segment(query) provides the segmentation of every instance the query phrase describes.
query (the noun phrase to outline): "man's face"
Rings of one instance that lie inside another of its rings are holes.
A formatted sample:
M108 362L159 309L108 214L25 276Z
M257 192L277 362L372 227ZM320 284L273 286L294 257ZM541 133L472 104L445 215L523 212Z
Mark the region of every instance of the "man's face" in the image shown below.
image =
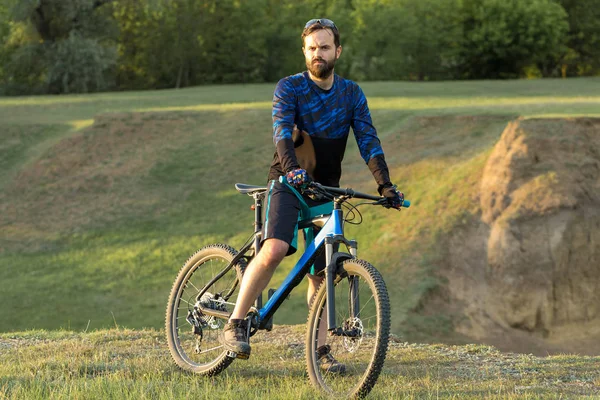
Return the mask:
M304 43L303 50L305 57L306 65L310 73L317 78L322 79L328 78L332 72L336 61L339 57L341 53L341 46L335 47L333 32L329 29L321 29L312 33L304 38Z

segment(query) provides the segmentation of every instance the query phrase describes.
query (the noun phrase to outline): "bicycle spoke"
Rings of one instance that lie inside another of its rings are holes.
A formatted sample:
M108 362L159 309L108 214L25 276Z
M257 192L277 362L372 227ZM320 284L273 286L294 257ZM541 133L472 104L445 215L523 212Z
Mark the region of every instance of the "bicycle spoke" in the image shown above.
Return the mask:
M190 286L191 284L198 293L200 292L200 288L199 290L192 282L190 282Z
M213 347L202 351L204 352L207 353L205 352L213 351L218 349L222 349L223 347L223 345L218 345L220 346Z
M359 312L359 315L362 315L362 313L366 306L368 305L370 301L374 299L374 296L372 295L363 306Z

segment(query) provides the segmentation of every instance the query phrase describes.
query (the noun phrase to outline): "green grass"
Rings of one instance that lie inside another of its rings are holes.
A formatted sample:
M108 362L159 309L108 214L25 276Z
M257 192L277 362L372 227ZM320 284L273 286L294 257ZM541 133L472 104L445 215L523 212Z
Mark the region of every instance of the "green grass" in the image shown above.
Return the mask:
M512 114L529 115L552 114L562 115L577 114L598 114L598 103L600 99L600 78L580 78L564 80L559 79L504 81L426 82L367 82L361 85L371 104L372 110L389 109L418 113L449 114ZM251 85L233 85L211 86L173 90L95 94L89 95L19 97L0 97L0 112L4 123L71 123L94 118L98 113L149 110L164 110L187 109L211 111L216 110L253 108L263 110L270 110L274 84L255 84Z
M282 399L327 399L311 386L305 371L304 344L304 325L292 326L276 326L271 333L259 332L253 339L253 356L247 361L237 360L220 375L214 378L205 378L181 372L172 362L162 333L154 330L133 331L120 328L88 332L62 331L30 331L0 335L0 398L14 399L35 398L70 399L169 399L173 398L206 399L257 398ZM600 358L559 355L541 358L525 354L501 353L492 347L474 344L461 346L410 344L394 339L390 345L383 371L369 398L375 399L408 398L479 399L533 399L598 398L600 394L600 372L597 367Z
M158 328L162 325L167 295L177 272L189 255L204 245L222 240L239 248L251 231L250 198L237 194L231 185L236 182L263 184L274 149L271 138L270 101L274 84L201 87L178 90L16 98L0 98L0 278L2 282L0 332L33 329L102 329L117 324L131 328ZM423 317L415 314L423 296L438 285L435 273L441 256L439 245L454 227L467 223L480 212L476 198L483 165L507 122L518 115L540 116L600 115L600 78L560 80L420 83L378 82L363 84L393 177L414 205L401 213L364 208L364 224L348 228L348 236L359 239L359 255L379 268L392 291L393 331L405 339L452 340L451 323L444 315ZM374 192L374 183L351 138L346 154L342 184L367 192ZM276 323L297 324L306 321L304 283L275 316ZM289 260L277 271L272 287L280 283L293 260Z

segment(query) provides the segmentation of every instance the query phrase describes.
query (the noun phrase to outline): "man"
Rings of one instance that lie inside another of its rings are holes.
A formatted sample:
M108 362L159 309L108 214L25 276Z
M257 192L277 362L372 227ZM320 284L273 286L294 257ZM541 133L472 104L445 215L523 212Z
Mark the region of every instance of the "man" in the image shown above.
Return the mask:
M377 182L379 193L387 198L389 206L400 209L404 197L392 185L382 149L371 119L365 96L357 84L334 74L334 66L342 52L338 29L332 21L327 19L313 19L306 24L301 36L307 71L285 78L278 82L273 98L273 127L276 152L269 173L269 206L264 225L261 250L248 266L241 283L237 303L224 330L223 344L226 348L243 356L249 356L251 348L248 342L245 317L248 311L258 296L267 286L276 268L285 256L295 252L295 238L299 207L299 201L286 185L279 183L278 178L284 174L289 183L299 189L312 179L324 185L339 187L342 161L350 128L352 127L361 154ZM311 178L306 171L306 166L300 164L294 146L311 145L314 150L314 160L305 162L311 164ZM322 361L321 367L340 372L345 368L330 355L328 346L321 346L318 351ZM312 297L323 279L309 274L308 301ZM320 345L325 343L325 338L319 338ZM292 136L297 136L295 144Z

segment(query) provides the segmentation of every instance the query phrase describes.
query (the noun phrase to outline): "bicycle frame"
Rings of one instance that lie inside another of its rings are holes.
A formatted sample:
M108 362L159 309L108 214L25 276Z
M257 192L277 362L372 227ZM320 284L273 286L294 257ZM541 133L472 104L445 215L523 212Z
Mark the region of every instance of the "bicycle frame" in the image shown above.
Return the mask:
M345 257L340 253L334 253L334 243L346 243L351 250L352 257L356 257L356 242L345 240L343 232L343 214L341 208L338 204L334 204L334 209L328 220L312 242L308 243L305 251L279 287L272 295L264 306L258 310L259 320L259 328L263 328L273 315L284 300L301 281L308 272L314 261L324 246L326 255L326 273L328 316L328 329L332 330L336 327L335 316L335 301L333 297L333 285L337 266L337 262L340 257ZM352 258L346 254L345 258Z
M334 202L334 209L314 240L307 244L307 248L280 286L272 295L264 306L260 305L261 300L255 309L258 319L258 329L266 329L269 322L279 307L292 291L302 280L309 271L317 256L325 249L326 264L325 275L327 290L328 331L336 331L335 308L335 300L333 294L334 281L337 269L337 264L340 259L347 259L356 257L357 249L356 241L349 241L344 237L343 228L343 214L340 203ZM262 197L254 193L255 207L255 232L249 243L241 249L238 254L227 267L213 278L197 295L198 301L209 287L226 273L250 250L254 250L254 256L260 249L260 238L262 226ZM205 314L225 319L230 318L228 313L203 307L199 305L200 311ZM324 219L327 215L322 215L312 219L299 221L300 228L311 226L314 221ZM350 254L333 251L340 242L346 244L350 250ZM359 300L355 294L351 296L353 302Z

